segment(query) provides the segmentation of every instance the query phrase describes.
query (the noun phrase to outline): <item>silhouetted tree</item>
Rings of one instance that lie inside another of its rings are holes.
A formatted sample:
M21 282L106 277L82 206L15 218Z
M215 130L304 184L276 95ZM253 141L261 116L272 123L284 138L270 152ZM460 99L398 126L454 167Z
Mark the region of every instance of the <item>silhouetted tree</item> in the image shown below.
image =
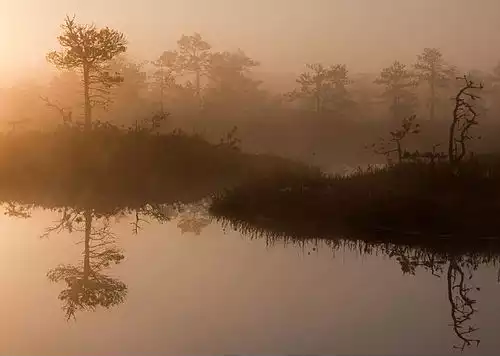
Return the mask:
M388 140L384 139L381 139L378 144L373 144L374 153L385 155L389 163L391 162L390 155L396 152L398 163L400 163L404 160L402 159L410 153L404 149L402 144L404 139L411 134L418 134L420 131L420 124L415 123L416 115L412 115L408 117L403 119L400 128L396 130L390 132L390 137Z
M116 121L119 121L122 125L129 126L141 118L150 115L153 110L152 103L148 97L148 86L146 69L144 69L145 63L138 63L133 61L122 55L119 55L109 62L109 68L113 73L117 73L123 80L122 84L111 89L108 96L113 99L108 112L99 112L100 116Z
M344 105L349 101L348 96L347 85L351 83L346 65L337 64L331 67L332 88L331 95L329 99L330 101L336 109L342 109Z
M180 69L185 72L194 73L195 77L195 84L196 96L201 104L201 77L207 74L210 63L211 45L205 41L199 33L195 33L191 36L183 35L178 41L178 61Z
M45 102L47 106L56 109L59 113L61 117L63 124L66 125L72 123L72 110L69 108L60 106L60 104L53 102L46 97L40 96L41 100Z
M321 64L306 64L307 71L301 74L296 81L301 87L287 95L293 100L304 98L309 98L314 100L316 112L322 112L327 103L337 100L338 101L345 98L347 92L345 87L349 82L347 69L345 65L338 65L326 67Z
M175 51L165 51L157 60L152 62L156 69L153 76L155 83L159 90L160 98L160 110L163 114L165 111L164 106L165 92L170 88L176 86L176 73L179 69L178 66L179 54Z
M256 104L255 101L259 96L263 97L263 92L259 89L260 81L254 80L248 76L252 68L258 66L259 63L250 58L243 51L239 50L235 52L221 52L213 53L210 58L210 67L208 73L209 81L205 100L208 105L216 106L220 108L225 108L238 107L238 109L244 109Z
M440 50L435 48L425 48L421 54L417 56L417 62L414 66L417 75L420 80L428 83L430 91L430 111L429 115L431 120L435 119L435 115L437 99L437 89L445 84L454 77L455 69L446 63Z
M414 75L407 67L406 65L399 62L400 61L395 61L392 65L382 70L379 77L374 82L380 85L384 85L385 89L383 95L392 102L390 107L394 117L398 118L409 115L415 100L415 94L409 89L415 86Z
M476 84L465 76L461 78L456 78L465 81L463 86L456 95L455 100L455 107L453 113L453 118L449 128L448 149L448 153L450 165L455 166L462 161L467 152L467 143L472 137L470 134L470 129L474 126L478 124L478 114L474 106L473 102L480 97L474 93L474 90L482 89L482 84L478 85Z
M107 27L99 29L92 25L83 25L75 23L75 18L66 17L62 27L63 33L58 38L59 43L62 47L60 51L56 51L50 52L47 56L47 60L61 69L72 70L78 70L82 76L82 80L84 96L85 128L87 130L91 129L92 121L92 107L97 104L106 104L108 101L107 95L111 87L117 83L121 82L121 77L110 73L108 65L110 60L121 53L126 52L126 40L123 34Z
M51 79L48 86L40 96L42 100L51 111L58 114L58 125L61 118L64 124L75 124L77 118L83 114L81 78L80 78L79 74L72 71L63 71L58 73L53 77Z

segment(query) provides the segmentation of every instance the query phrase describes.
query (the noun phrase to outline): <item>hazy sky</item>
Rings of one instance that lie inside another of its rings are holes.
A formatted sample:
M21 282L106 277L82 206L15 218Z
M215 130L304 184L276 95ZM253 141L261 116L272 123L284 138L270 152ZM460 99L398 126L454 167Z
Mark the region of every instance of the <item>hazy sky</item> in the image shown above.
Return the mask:
M175 42L182 33L200 32L218 50L241 48L262 63L262 70L298 71L305 62L347 63L353 72L377 71L395 59L411 62L423 47L440 47L449 60L464 68L477 67L487 69L500 60L500 0L140 0L0 0L0 74L4 80L26 76L45 66L45 52L57 48L56 36L59 32L59 26L66 14L76 14L79 21L107 25L125 32L130 42L130 54L143 59L153 59L163 50L175 47Z

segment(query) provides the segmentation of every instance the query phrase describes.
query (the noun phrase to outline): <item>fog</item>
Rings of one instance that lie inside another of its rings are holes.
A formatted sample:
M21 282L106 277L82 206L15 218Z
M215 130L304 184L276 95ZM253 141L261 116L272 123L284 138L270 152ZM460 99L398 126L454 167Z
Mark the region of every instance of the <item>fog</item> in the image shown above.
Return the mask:
M5 291L0 308L0 354L100 353L106 354L179 352L313 354L357 353L367 350L383 353L451 353L455 348L482 355L498 349L500 261L499 211L500 179L500 0L8 0L0 0L0 227L5 238L0 239L0 283Z
M81 22L94 22L98 25L106 25L124 32L130 41L129 54L139 59L150 59L175 44L181 34L199 32L218 50L233 50L242 47L250 56L262 62L261 71L298 72L304 63L317 62L348 63L353 72L373 72L397 58L404 62L413 60L415 53L426 47L438 47L455 64L466 69L472 68L487 69L493 66L500 56L500 34L497 16L500 11L500 3L495 0L468 1L464 0L431 0L411 1L389 0L271 0L238 1L226 0L205 1L201 0L156 0L134 1L112 0L103 1L55 0L40 1L34 0L11 1L1 0L0 5L0 65L3 82L34 74L41 68L49 69L45 62L45 52L57 45L56 39L61 21L66 14L76 14Z
M128 127L150 115L159 109L159 90L155 83L153 62L165 51L176 51L181 36L199 33L211 47L211 53L242 53L258 65L243 66L236 76L226 73L207 73L201 80L203 107L197 102L190 75L175 76L175 85L167 91L161 105L170 115L165 130L181 127L216 140L237 125L244 149L281 154L322 163L340 155L338 162L367 161L365 146L387 132L387 125L394 125L395 115L391 106L397 95L410 95L407 108L397 115L396 120L413 113L423 120L429 119L429 88L425 80L420 80L416 87L392 97L383 81L376 83L383 69L398 61L410 72L425 48L435 48L441 53L444 65L455 71L434 99L432 118L443 119L449 117L452 104L449 99L456 93L455 75L473 73L475 79L485 82L482 105L483 123L493 122L500 110L497 104L499 75L494 72L500 58L500 33L497 19L500 9L499 1L431 0L411 1L391 0L272 0L237 1L223 0L166 1L162 0L130 1L116 0L98 1L58 0L13 2L0 0L0 104L2 108L0 123L4 129L10 127L48 128L61 123L61 107L79 120L83 117L81 85L77 74L58 70L46 60L47 52L60 49L57 38L66 15L75 16L78 23L109 27L125 34L128 44L126 53L113 60L112 67L124 77L124 83L111 91L107 108L95 108L94 119ZM313 120L320 110L310 101L287 100L301 88L296 80L307 64L321 63L326 67L343 65L346 70L345 82L340 84L342 92L336 103L322 109L321 120ZM427 132L442 132L445 127L436 119ZM229 83L230 90L221 84L222 79ZM320 153L329 151L322 159ZM276 142L277 134L283 139Z

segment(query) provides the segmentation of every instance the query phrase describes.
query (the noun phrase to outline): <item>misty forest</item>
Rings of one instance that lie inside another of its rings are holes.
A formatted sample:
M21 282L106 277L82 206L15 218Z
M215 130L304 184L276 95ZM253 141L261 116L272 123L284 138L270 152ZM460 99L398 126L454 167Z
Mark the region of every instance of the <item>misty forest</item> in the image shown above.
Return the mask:
M500 63L488 71L457 67L440 48L422 48L409 63L396 58L376 73L352 73L349 63L304 63L303 72L287 77L260 73L260 61L242 48L233 52L214 47L201 33L186 33L179 38L176 46L150 55L148 61L138 61L128 54L127 34L113 28L79 22L78 16L68 16L62 21L57 48L47 49L46 61L54 70L54 76L45 82L27 81L0 89L1 116L0 151L0 197L6 217L26 221L43 210L57 217L39 235L51 242L61 233L77 233L82 238L74 244L81 259L76 263L64 262L49 269L45 278L60 289L57 302L62 306L65 321L77 320L84 311L95 311L127 304L130 281L107 271L127 258L111 228L113 219L129 219L125 230L136 236L156 225L174 222L181 232L200 235L218 225L220 229L265 242L266 246L288 245L314 255L319 249L371 258L379 255L396 262L404 276L426 271L425 277L441 278L435 293L442 294L447 320L441 323L451 336L443 338L452 350L470 350L493 336L482 333L474 318L480 288L474 284L473 275L489 268L500 282L500 225L497 217L500 207ZM196 293L210 300L210 287ZM188 274L192 265L179 272ZM132 304L137 302L131 289Z

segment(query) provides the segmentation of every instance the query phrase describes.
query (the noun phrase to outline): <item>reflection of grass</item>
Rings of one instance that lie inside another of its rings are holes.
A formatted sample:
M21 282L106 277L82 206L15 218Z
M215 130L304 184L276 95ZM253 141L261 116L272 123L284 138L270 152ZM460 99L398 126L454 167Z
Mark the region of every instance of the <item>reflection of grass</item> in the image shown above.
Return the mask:
M222 219L223 226L230 225L251 238L265 238L268 245L280 244L297 246L314 250L323 245L330 248L334 251L350 251L362 255L381 255L397 262L403 274L415 275L418 269L424 270L439 278L443 276L446 281L446 290L451 311L451 319L450 324L457 339L453 347L463 351L467 347L474 345L479 346L480 340L476 332L478 328L473 317L477 310L475 295L476 297L481 289L475 285L473 278L475 271L482 265L498 267L500 260L500 250L497 244L494 249L471 250L467 251L459 248L452 244L437 244L427 247L419 247L409 246L399 241L392 243L385 241L364 241L352 238L339 236L334 239L303 235L288 235L281 231L255 225L239 220L232 220ZM500 280L500 270L498 275Z
M458 175L453 174L446 164L433 165L414 163L356 172L348 176L328 176L320 174L288 174L243 185L215 197L210 210L224 226L229 226L253 238L265 238L269 245L281 243L315 248L324 244L335 251L350 250L362 255L371 254L382 255L398 262L403 274L414 274L421 269L446 280L445 285L451 316L450 325L456 338L453 348L462 349L481 344L474 316L477 311L476 298L481 290L473 281L474 272L482 265L498 266L500 259L500 225L497 220L500 203L500 162L495 158L488 161L484 158L478 161L469 161L463 164Z
M63 128L51 133L37 132L22 132L0 136L0 200L29 204L34 203L51 206L139 206L149 203L193 202L221 189L243 181L247 178L271 174L275 171L302 169L302 166L279 158L244 154L229 145L214 145L197 136L190 136L178 132L166 135L156 135L141 131L127 131L109 126L98 126L88 133L69 128Z
M256 227L298 238L317 237L327 237L336 238L343 235L355 236L367 240L403 241L413 244L437 244L458 246L472 239L484 246L496 245L500 232L500 221L497 216L500 211L500 161L494 158L471 161L463 164L460 175L453 175L446 164L432 166L422 163L409 163L387 168L362 171L345 177L314 174L285 174L277 178L261 180L240 186L216 197L211 208L213 215L227 218L237 224Z

